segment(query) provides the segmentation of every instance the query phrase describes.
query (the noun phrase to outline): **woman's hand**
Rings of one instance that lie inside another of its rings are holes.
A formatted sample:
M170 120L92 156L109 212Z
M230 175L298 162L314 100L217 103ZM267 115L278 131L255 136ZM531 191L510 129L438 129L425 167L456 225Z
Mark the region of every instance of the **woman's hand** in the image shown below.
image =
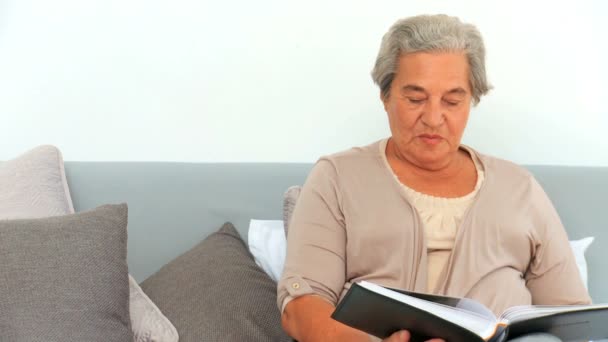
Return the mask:
M383 340L383 342L409 342L410 340L410 333L406 330L402 330L392 334L391 336L386 339ZM434 339L429 340L426 342L446 342L442 339L436 338Z

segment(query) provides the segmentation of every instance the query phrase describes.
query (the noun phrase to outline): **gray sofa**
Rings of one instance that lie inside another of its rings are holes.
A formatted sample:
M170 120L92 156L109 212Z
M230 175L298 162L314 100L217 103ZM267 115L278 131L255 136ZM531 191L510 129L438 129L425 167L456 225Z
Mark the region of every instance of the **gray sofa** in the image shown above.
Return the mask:
M169 261L186 251L227 221L233 222L246 242L249 219L282 219L282 195L289 186L303 183L312 164L264 164L164 163L66 162L66 170L75 210L80 211L108 203L128 202L129 206L129 221L128 262L131 273L140 283ZM595 303L608 302L608 276L604 272L608 260L608 225L607 221L608 168L537 166L529 166L552 200L572 240L594 235L595 241L587 252L589 276L589 290Z

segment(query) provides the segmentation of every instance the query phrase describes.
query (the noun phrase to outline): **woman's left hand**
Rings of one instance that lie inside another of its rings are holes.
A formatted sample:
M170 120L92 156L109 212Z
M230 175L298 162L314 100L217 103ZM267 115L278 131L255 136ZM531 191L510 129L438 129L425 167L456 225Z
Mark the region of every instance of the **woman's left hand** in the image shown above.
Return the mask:
M391 336L383 340L382 342L409 342L411 336L408 330L402 330L392 334ZM425 342L446 342L442 339L438 338L433 338L435 339L428 340Z

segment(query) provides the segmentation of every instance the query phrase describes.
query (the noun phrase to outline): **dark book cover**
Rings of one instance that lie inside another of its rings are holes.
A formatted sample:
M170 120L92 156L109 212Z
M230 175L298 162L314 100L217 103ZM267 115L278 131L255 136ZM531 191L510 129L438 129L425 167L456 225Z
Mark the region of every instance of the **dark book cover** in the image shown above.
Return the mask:
M484 338L456 324L423 310L377 293L354 283L332 314L332 318L342 323L381 338L385 338L400 330L409 330L412 335L412 342L422 342L432 338L442 338L450 342L482 342ZM549 333L565 341L587 341L608 338L608 305L597 305L575 311L557 313L513 322L509 326L497 325L492 336L485 336L489 342L500 342L530 333ZM412 293L396 290L399 292L444 305L455 307L459 299L446 297Z
M369 290L354 283L332 315L332 318L342 323L363 331L380 338L385 338L397 331L405 329L412 334L412 342L425 341L431 338L440 337L451 342L480 342L485 341L480 336L460 326L417 308ZM502 335L500 331L495 335Z

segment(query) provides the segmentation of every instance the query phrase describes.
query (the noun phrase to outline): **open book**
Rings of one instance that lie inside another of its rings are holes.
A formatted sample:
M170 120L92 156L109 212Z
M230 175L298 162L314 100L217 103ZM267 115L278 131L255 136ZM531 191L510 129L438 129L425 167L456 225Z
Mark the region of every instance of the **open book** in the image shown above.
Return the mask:
M518 306L507 309L500 317L496 317L492 312L480 303L471 299L446 297L410 292L387 288L366 281L362 281L352 285L348 292L332 314L332 318L345 324L381 338L386 338L396 331L404 329L409 330L412 335L412 341L425 341L426 339L438 337L450 342L491 341L502 341L529 333L538 332L550 333L566 341L584 341L608 338L608 304L565 306Z

